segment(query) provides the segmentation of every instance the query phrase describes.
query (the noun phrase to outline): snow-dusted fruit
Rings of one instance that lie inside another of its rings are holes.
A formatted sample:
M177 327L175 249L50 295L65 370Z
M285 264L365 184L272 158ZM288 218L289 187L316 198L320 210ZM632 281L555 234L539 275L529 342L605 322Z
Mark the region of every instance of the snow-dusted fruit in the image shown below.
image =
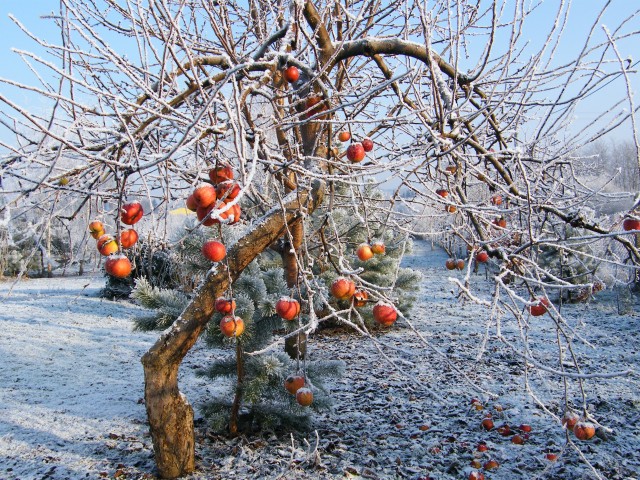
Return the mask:
M338 277L332 284L330 289L333 296L340 300L348 300L354 295L355 291L355 283L351 280L347 278L343 277Z
M519 434L515 434L511 439L512 444L523 445L525 442L524 438L520 435Z
M499 463L495 460L492 459L488 461L483 465L484 470L491 470L496 469L499 467Z
M449 174L454 175L457 171L457 167L454 165L450 165L446 167L445 172Z
M286 390L291 394L295 395L300 388L304 387L305 382L305 378L300 375L289 375L285 380L284 385Z
M186 202L186 208L191 211L195 212L197 210L198 206L198 205L193 194L191 194L187 197Z
M377 255L380 254L385 254L386 249L385 244L381 241L376 241L372 243L371 248L372 252Z
M394 306L388 303L378 302L373 308L373 316L376 322L384 326L389 326L393 324L397 319L397 312Z
M325 110L325 106L323 102L323 98L319 95L311 95L305 102L305 111L307 112L305 116L308 118L320 113ZM321 119L325 117L324 116L317 118Z
M235 199L239 194L241 190L240 186L236 183L232 181L226 181L220 183L216 185L216 194L217 198L226 201L230 201Z
M283 75L286 81L290 83L294 83L294 82L298 81L299 77L300 77L300 73L298 68L294 66L289 66L284 70Z
M194 200L199 208L208 208L214 205L216 201L217 197L216 190L212 185L208 184L204 184L196 188L193 193Z
M135 245L139 238L138 232L134 229L128 229L122 231L119 237L119 242L122 248L126 249L131 247Z
M236 304L235 300L222 297L218 297L220 298L216 299L214 307L216 311L222 314L229 314L233 312L236 308Z
M449 192L445 189L437 189L435 192L435 193L443 198L445 198L448 196Z
M220 242L216 241L208 241L203 244L202 249L202 253L204 257L214 262L220 262L225 258L226 254L226 249L224 245Z
M296 393L296 402L302 406L308 406L312 404L313 400L313 393L310 388L305 387L301 387L303 388L298 389Z
M500 206L503 203L502 198L500 195L493 195L490 199L492 205L496 206Z
M132 268L131 263L127 257L123 255L111 255L105 262L105 271L110 275L117 278L124 278L130 275Z
M235 317L231 315L227 315L222 318L220 322L220 328L222 333L227 337L238 337L243 333L245 329L245 325L243 320L239 317Z
M108 256L118 251L118 245L115 239L112 235L108 234L104 234L99 237L96 244L97 248L101 255Z
M373 141L370 138L366 137L368 138L364 138L361 143L363 148L365 152L369 152L373 150L374 145Z
M476 448L477 451L480 452L484 452L488 451L488 446L484 443L479 443Z
M294 320L300 311L300 305L298 301L292 298L288 297L281 297L276 303L275 309L277 314L282 318L289 321Z
M501 218L494 219L493 222L494 225L500 228L506 228L507 226L507 222L505 218L503 217L499 217Z
M553 462L557 461L557 457L558 458L556 454L550 452L545 454L545 458L550 461Z
M458 259L455 265L458 270L460 270L464 269L465 265L465 264L464 260L460 259Z
M142 217L144 213L142 205L138 202L133 202L125 204L121 208L121 221L128 225L132 225L138 222Z
M529 306L529 311L532 316L539 316L544 315L547 311L550 304L549 299L542 297L538 297L536 305Z
M473 471L469 473L468 480L485 480L485 477L483 473L478 471Z
M580 418L577 413L571 410L567 410L564 414L562 418L562 425L566 428L570 430L572 430L574 427L578 422Z
M457 209L458 208L454 205L446 205L445 207L445 211L449 213L456 213Z
M355 142L350 145L347 149L346 153L348 160L353 163L357 163L361 161L365 158L365 151L362 144L359 142Z
M95 239L97 239L105 233L104 224L99 221L95 220L89 223L89 229L91 236Z
M210 179L212 183L217 184L225 181L232 180L234 176L233 170L229 164L223 163L209 170L208 174Z
M370 245L366 243L363 243L357 248L356 253L358 257L361 261L366 261L370 259L374 256L374 254Z
M482 250L478 252L477 253L475 257L477 262L480 263L485 263L488 261L489 257L488 253L486 251Z
M363 290L356 290L353 296L354 306L357 307L364 307L367 303L369 295L368 295L367 291Z
M588 440L592 438L595 434L595 426L593 423L584 421L578 421L573 428L573 432L576 437L580 440Z
M526 424L521 424L519 427L519 428L522 432L529 433L532 431L532 427L530 425Z
M629 231L640 230L640 220L632 218L626 218L623 222L623 228L625 231Z
M208 215L213 211L213 205L209 207L197 207L196 212L198 220L202 222L202 225L207 226L211 226L220 222L216 219Z
M456 262L454 259L450 258L448 259L447 259L445 263L445 267L449 270L454 270L456 267Z
M490 418L484 418L481 423L482 427L486 430L489 431L493 429L494 427L494 423L492 419Z
M351 136L350 132L346 131L343 131L339 133L338 138L341 142L345 142L349 140L350 140Z

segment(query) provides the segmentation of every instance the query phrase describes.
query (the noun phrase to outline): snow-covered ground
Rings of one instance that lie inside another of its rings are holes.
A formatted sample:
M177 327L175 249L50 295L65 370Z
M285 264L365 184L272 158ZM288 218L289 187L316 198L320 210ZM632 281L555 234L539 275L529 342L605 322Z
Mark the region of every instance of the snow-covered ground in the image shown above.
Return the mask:
M315 358L341 358L347 363L346 374L330 384L335 402L333 410L316 416L313 431L300 435L228 439L210 434L203 422L198 422L198 471L189 479L270 478L310 479L323 478L404 478L467 479L471 461L496 459L501 466L485 475L492 479L558 478L567 480L597 477L579 455L583 455L603 479L640 479L640 391L638 374L586 382L586 394L591 415L614 432L579 445L581 453L568 446L561 426L530 399L524 385L524 362L492 337L493 327L486 324L488 313L472 303L459 303L446 277L455 275L442 268L447 255L421 242L406 264L424 273L419 302L411 318L424 340L401 323L377 338L379 344L340 332L323 332L312 339L311 355ZM143 401L143 378L140 357L158 336L154 333L133 332L131 318L142 311L132 303L108 301L97 296L104 279L100 276L27 280L15 285L0 282L0 349L4 355L0 372L0 479L156 478ZM614 295L603 291L595 303L565 306L563 311L570 325L590 340L594 348L575 344L586 373L619 371L640 366L639 308L629 315L618 315ZM214 387L193 373L215 353L198 344L186 359L181 374L181 388L196 407ZM530 326L529 340L538 360L554 366L555 345L550 319L541 319ZM555 414L561 414L561 382L552 375L531 371L529 376L534 392ZM492 412L497 427L506 422L513 428L525 423L533 427L525 445L511 444L511 437L481 430L480 423L486 412ZM481 293L489 295L483 274L473 277ZM503 333L517 340L517 328L505 321ZM487 331L489 335L481 361L475 360ZM476 410L470 405L471 398L481 399L483 411ZM569 384L571 398L580 401L575 383ZM560 455L558 462L545 460L546 451ZM478 442L486 442L489 451L477 453Z

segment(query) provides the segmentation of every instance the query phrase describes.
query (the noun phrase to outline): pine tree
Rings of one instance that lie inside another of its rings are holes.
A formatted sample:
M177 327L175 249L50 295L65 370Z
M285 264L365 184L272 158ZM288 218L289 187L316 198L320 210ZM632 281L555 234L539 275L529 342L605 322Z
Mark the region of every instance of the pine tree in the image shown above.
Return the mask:
M323 235L313 235L304 251L303 267L296 263L293 278L287 270L287 253L293 250L286 236L252 262L226 293L225 298L236 303L231 316L242 318L244 329L241 335L228 337L222 333L220 323L228 312L214 314L204 336L207 344L230 352L199 373L213 380L223 378L233 381L215 382L230 387L211 399L201 408L215 430L227 429L233 434L258 428L303 427L309 423L309 409L299 406L295 397L284 388L285 382L291 375L304 377L304 385L312 387L313 395L312 409L326 408L330 403L329 395L323 385L323 378L339 376L343 368L342 362L310 359L305 330L313 330L309 324L327 311L326 299L335 307L348 307L350 302L331 299L328 287L341 271L335 264L337 256L344 257L349 265L358 272L357 279L362 288L370 291L370 302L357 310L368 327L374 326L372 309L377 300L376 285L385 288L385 297L392 300L397 308L407 313L414 299L413 293L420 274L399 266L403 254L409 252L411 241L396 232L383 230L384 219L362 218L357 205L332 208L331 212L318 212L305 219L305 227L310 231L321 231L327 223L328 215L340 241L332 244L348 245L347 251L339 252L330 247ZM174 239L170 262L179 266L177 277L197 283L212 266L201 254L201 245L214 236L228 247L244 234L245 227L241 224L210 229L198 228L196 222L188 219L184 231ZM168 327L188 301L189 285L183 285L183 292L155 287L143 280L138 280L133 295L142 305L157 311L153 316L136 319L136 328L147 330ZM355 251L362 242L383 241L387 251L365 262L358 260ZM282 297L295 299L302 308L292 321L283 320L276 312L276 304ZM302 268L312 269L316 275L312 292L306 291L308 287L302 279ZM265 349L283 335L289 338L284 353L277 348ZM362 193L371 198L381 197L371 187ZM341 188L334 193L346 197L352 193ZM246 212L251 205L242 205Z

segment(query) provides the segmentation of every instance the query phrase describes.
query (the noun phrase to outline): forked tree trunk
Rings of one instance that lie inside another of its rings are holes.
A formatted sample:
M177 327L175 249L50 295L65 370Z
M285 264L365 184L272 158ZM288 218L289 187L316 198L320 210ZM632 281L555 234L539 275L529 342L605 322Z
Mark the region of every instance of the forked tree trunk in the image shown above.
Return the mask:
M285 233L285 224L293 224L299 217L300 209L309 215L322 202L325 186L323 182L315 180L311 188L294 191L285 198L285 211L275 210L263 218L256 228L239 240L227 253L229 271L221 265L217 270L210 271L197 293L181 315L142 358L145 378L145 402L154 448L157 467L162 478L175 478L192 472L195 468L195 446L193 420L193 410L186 397L179 391L177 379L179 367L183 358L194 344L213 315L215 299L224 293L229 285L229 280L234 281L252 260Z

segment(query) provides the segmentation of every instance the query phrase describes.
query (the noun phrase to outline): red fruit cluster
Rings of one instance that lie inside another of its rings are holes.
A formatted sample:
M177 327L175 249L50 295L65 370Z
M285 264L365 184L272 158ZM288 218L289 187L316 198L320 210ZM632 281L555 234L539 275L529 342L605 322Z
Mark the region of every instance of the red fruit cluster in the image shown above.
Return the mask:
M364 138L361 142L354 142L347 148L346 155L349 161L353 163L357 163L362 161L365 157L366 152L369 152L373 150L374 145L372 140L368 138Z
M465 265L465 264L464 260L460 259L456 260L452 258L450 258L445 261L445 266L448 270L452 270L456 269L460 270L464 269Z
M132 268L130 260L126 256L117 253L122 249L132 248L137 242L139 237L137 231L132 228L123 230L117 237L106 233L104 224L99 221L95 220L90 222L89 229L91 236L96 239L96 246L101 255L108 257L105 263L105 271L110 275L117 278L124 278L130 275ZM128 225L132 225L138 222L143 216L143 209L139 202L132 202L122 206L120 213L120 218L123 223Z
M220 164L209 171L209 177L212 184L205 183L197 187L191 195L186 199L186 207L190 210L196 212L198 220L200 220L204 226L212 226L221 222L232 224L236 223L240 220L241 214L241 208L237 203L227 208L227 203L237 198L241 190L240 186L233 180L234 176L232 168L227 164ZM218 216L214 218L210 216L215 208L219 211Z

